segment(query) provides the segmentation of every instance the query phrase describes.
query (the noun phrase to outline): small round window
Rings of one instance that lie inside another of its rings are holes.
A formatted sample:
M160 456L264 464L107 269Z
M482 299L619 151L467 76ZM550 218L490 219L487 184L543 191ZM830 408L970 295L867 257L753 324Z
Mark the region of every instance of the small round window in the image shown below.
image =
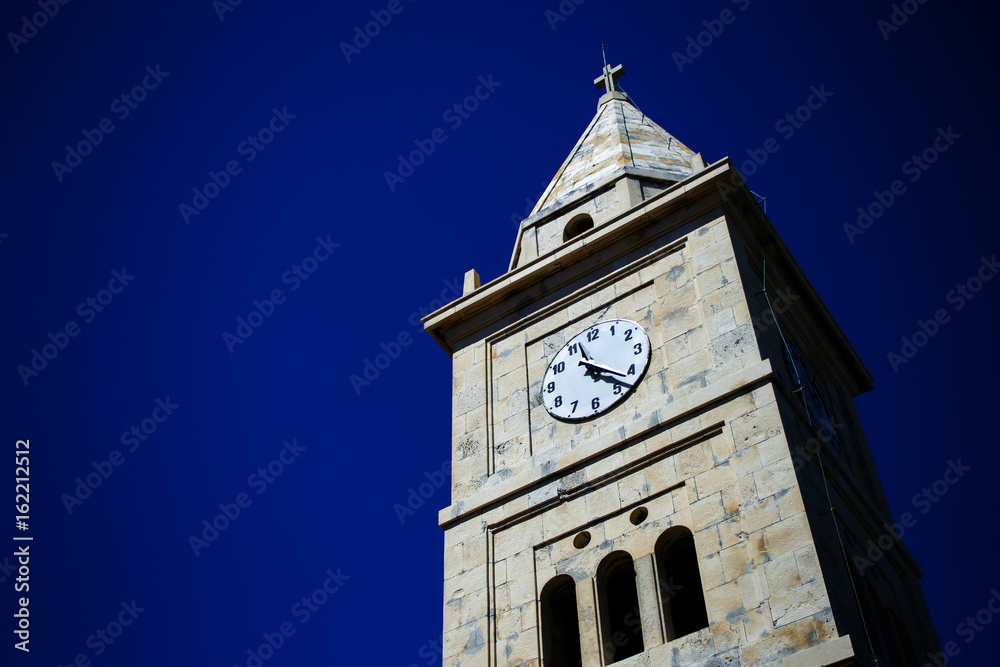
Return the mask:
M583 214L573 218L567 225L564 231L564 242L569 240L577 236L594 227L594 221L589 215Z

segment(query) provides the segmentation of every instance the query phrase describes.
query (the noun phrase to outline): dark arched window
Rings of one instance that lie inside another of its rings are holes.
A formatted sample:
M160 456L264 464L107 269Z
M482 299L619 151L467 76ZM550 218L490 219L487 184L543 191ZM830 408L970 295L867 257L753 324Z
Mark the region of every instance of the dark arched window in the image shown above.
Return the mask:
M561 575L549 581L541 592L541 624L543 659L546 667L579 667L582 663L575 583L571 576Z
M666 531L657 541L655 548L660 591L665 621L667 640L670 641L708 627L707 613L693 537L689 530L679 525Z
M583 214L575 217L566 225L564 232L564 242L573 238L594 227L594 221L589 215Z
M625 552L613 552L603 560L597 571L598 603L605 663L610 664L644 652L641 619L637 593L635 568L631 556Z

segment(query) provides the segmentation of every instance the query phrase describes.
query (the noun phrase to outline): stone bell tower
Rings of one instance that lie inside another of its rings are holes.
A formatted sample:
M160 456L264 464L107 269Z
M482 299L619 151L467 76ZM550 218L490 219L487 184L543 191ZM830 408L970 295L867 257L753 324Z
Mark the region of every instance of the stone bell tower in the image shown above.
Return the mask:
M706 161L643 114L617 84L625 69L606 67L594 84L603 91L595 116L519 231L508 273L486 284L470 270L462 297L424 319L426 331L453 357L452 503L439 514L445 537L443 665L447 666L776 665L922 665L939 646L922 597L917 564L898 540L877 563L857 558L892 522L852 399L871 388L871 377L729 160Z

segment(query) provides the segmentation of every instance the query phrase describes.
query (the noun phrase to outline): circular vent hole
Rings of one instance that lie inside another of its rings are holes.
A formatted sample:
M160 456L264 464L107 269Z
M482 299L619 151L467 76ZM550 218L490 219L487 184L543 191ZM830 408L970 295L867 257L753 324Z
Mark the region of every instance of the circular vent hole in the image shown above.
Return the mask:
M629 520L634 525L638 525L644 521L648 516L648 510L644 507L639 507L634 510L630 515Z
M585 547L589 544L591 540L591 536L589 532L583 531L576 536L573 541L573 544L576 548L581 549Z

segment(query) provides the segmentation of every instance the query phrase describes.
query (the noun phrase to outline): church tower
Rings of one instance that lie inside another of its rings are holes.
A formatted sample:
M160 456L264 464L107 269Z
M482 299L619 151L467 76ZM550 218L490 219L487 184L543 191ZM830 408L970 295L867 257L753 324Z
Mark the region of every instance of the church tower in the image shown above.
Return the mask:
M616 84L625 69L606 67L594 84L601 90L597 113L519 230L508 273L482 286L474 270L466 275L463 297L423 319L426 330L453 358L451 504L439 514L445 537L443 665L447 667L728 665L912 667L926 664L940 650L918 583L919 567L892 530L892 521L852 399L871 388L871 377L728 158L710 164L647 117Z

